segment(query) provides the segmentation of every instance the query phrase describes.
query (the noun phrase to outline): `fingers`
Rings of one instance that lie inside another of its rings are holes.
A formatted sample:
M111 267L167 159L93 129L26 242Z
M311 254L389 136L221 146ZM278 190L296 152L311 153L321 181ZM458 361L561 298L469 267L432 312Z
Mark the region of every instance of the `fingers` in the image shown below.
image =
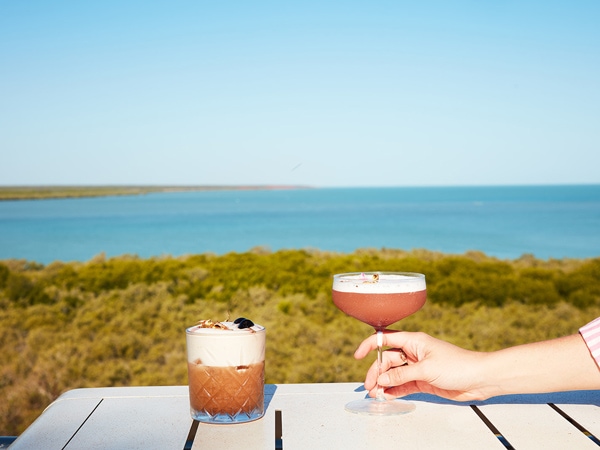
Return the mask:
M406 342L410 339L409 335L414 335L414 333L385 330L383 333L383 347L395 347L402 348ZM356 350L354 356L357 359L361 359L368 355L373 350L377 348L377 336L374 334L363 341Z
M419 379L418 373L419 369L419 365L402 365L399 367L395 366L386 371L382 371L382 374L377 378L377 382L382 386L386 387L395 386L400 386Z
M383 333L383 347L391 347L400 348L405 351L409 359L418 359L415 356L420 345L429 337L423 333L417 333L406 331L399 331L385 330ZM377 336L375 334L362 341L354 353L354 358L361 359L377 348Z
M367 373L364 385L370 396L375 396L378 385L383 386L386 398L400 397L417 392L424 392L459 401L486 398L478 390L474 390L473 385L480 385L481 371L477 368L481 359L478 353L470 351L420 332L395 332L387 331L382 338L384 347L394 347L383 352L381 373L378 373L377 364L373 363ZM373 335L363 341L357 349L354 356L358 359L363 358L377 347L377 338ZM401 354L399 348L406 353L408 364Z
M385 368L387 365L384 360L384 368L382 374L377 377L377 369L375 363L369 370L364 384L366 389L369 390L369 395L375 397L377 392L378 385L383 387L387 398L391 398L400 397L422 391L423 386L419 387L416 381L420 379L419 367L414 365L408 365L392 366Z
M364 384L371 397L376 395L377 385L384 386L386 397L390 398L402 396L421 391L424 387L422 382L417 380L423 380L425 367L420 362L427 353L426 347L436 340L423 333L390 331L384 331L382 338L382 347L394 347L383 352L381 372L377 371L377 362L373 363L367 373ZM356 350L354 355L356 359L361 359L377 348L377 335L372 335L363 341Z
M393 368L407 364L407 360L404 352L400 349L390 349L383 352L381 371L383 373ZM375 361L368 370L365 381L365 387L368 389L375 387L378 381L379 372L378 374L377 360Z
M388 388L384 388L384 392L387 398L397 398L406 396L412 394L417 393L428 392L427 385L420 386L415 382L409 382L399 386L395 386Z
M354 357L357 359L361 359L368 355L371 351L377 348L377 338L376 334L373 334L361 342L361 343L355 352Z

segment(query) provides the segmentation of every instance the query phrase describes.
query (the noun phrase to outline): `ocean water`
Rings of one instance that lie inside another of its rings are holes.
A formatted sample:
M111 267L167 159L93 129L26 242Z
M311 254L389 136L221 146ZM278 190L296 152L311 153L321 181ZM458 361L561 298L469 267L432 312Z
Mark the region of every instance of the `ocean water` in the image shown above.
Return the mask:
M542 259L600 257L600 185L585 186L378 188L328 188L289 190L245 190L166 193L132 196L0 202L0 259L25 259L46 264L55 261L85 261L103 252L108 256L135 254L141 257L203 253L243 252L261 246L272 250L309 248L349 253L360 248L394 248L407 250L419 248L458 254L474 249L504 259L513 259L528 253Z

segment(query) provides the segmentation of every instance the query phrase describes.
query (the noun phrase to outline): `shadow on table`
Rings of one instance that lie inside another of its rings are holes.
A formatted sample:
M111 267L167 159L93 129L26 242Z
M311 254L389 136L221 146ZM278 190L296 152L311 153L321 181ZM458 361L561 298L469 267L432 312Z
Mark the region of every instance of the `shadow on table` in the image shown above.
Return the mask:
M277 389L277 386L272 384L265 384L264 389L264 405L265 411L267 411L274 395Z
M572 404L593 405L600 406L600 390L583 390L579 391L572 391L551 393L507 395L494 397L483 401L468 401L462 402L454 401L433 395L421 393L413 394L403 397L404 400L421 401L431 403L458 405L468 406L473 405L477 406L497 404L546 404L550 403L557 404ZM354 391L359 392L366 391L365 386L361 386Z
M412 394L403 398L407 400L421 401L433 403L461 405L474 405L476 406L498 404L546 404L550 403L557 404L572 404L593 405L600 406L600 391L595 390L591 391L574 391L539 394L530 394L508 395L494 397L483 401L478 401L458 402L427 394Z

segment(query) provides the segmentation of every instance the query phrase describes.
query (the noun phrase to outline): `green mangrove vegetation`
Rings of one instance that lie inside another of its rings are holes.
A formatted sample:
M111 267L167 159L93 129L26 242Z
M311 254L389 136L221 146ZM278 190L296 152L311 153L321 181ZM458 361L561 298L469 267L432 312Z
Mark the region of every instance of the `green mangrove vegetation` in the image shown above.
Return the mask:
M291 383L361 381L373 359L358 362L351 357L358 343L373 330L337 310L330 300L331 276L337 272L372 270L423 272L427 278L428 302L422 310L391 328L424 331L462 346L483 351L575 333L579 326L600 315L600 258L580 260L539 260L529 255L513 260L501 260L476 252L456 256L419 250L410 251L366 249L347 254L302 250L271 251L261 247L245 253L210 254L142 259L132 255L106 259L102 254L87 262L41 264L20 260L0 260L0 399L0 435L20 434L61 392L78 387L144 385L181 385L187 383L184 329L202 319L222 320L244 316L267 327L267 383Z

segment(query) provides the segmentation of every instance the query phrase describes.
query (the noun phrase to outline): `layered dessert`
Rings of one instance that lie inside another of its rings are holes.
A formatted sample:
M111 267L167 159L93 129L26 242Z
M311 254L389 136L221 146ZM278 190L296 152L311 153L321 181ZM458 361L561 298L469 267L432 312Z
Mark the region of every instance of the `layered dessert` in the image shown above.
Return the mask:
M233 322L218 322L204 321L186 330L190 403L192 417L200 422L223 423L244 422L257 419L264 415L264 388L265 328L246 319L241 318Z

